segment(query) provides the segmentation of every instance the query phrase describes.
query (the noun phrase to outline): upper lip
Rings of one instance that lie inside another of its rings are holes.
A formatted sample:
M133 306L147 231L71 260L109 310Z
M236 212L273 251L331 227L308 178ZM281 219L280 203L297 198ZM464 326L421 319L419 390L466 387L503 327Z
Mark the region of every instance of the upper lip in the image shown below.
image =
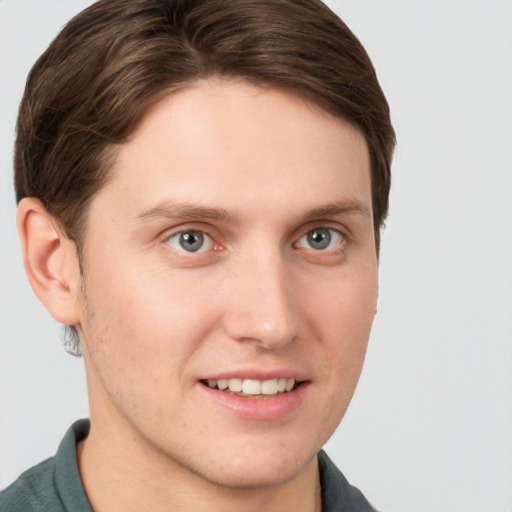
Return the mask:
M311 378L304 372L299 371L295 369L286 368L270 369L240 368L240 369L216 372L200 378L199 380L219 380L223 379L227 380L237 378L258 380L262 381L283 378L290 379L294 379L297 381L307 381Z

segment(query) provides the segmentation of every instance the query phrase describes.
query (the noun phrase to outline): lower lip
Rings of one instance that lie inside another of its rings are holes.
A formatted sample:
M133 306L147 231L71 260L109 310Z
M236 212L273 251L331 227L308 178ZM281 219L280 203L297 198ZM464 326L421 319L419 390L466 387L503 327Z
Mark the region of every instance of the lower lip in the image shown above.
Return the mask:
M295 412L301 405L309 386L309 382L303 382L294 390L274 396L262 397L263 396L253 397L241 396L209 387L198 382L198 386L207 394L208 398L221 406L230 410L240 417L245 419L258 420L275 420L283 418Z

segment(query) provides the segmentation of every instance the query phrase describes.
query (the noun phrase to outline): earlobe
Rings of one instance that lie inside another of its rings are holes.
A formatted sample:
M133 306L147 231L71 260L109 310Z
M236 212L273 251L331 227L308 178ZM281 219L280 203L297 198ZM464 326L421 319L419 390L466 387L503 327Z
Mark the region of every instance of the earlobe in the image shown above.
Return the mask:
M35 198L24 198L19 202L17 216L17 226L22 248L25 269L32 288L39 299L55 319L62 324L75 325L79 323L79 318L77 304L77 293L80 288L78 264L74 243L64 236L57 221L46 210L39 200Z

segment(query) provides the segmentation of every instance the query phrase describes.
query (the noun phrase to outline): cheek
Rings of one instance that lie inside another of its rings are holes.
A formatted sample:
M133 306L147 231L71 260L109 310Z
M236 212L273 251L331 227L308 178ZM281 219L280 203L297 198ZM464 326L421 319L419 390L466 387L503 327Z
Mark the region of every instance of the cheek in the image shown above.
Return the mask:
M345 268L329 278L322 281L318 280L317 284L312 283L316 290L308 294L311 300L308 308L317 312L316 317L322 318L324 327L334 332L349 334L348 339L355 340L367 337L375 314L378 291L378 280L376 267L368 265L357 268Z
M355 385L359 375L366 351L367 344L376 309L378 290L376 266L366 266L359 269L352 269L343 270L334 278L324 285L323 289L309 295L308 305L304 310L309 319L309 325L313 326L322 342L322 349L326 357L324 358L325 370L331 378L349 386Z
M86 278L86 321L84 325L84 336L91 350L101 351L101 359L117 366L120 370L138 368L147 372L149 367L155 375L179 372L181 367L192 355L197 345L210 329L216 314L213 308L214 300L208 300L208 290L195 287L186 275L156 268L147 270L143 273L136 270L139 266L135 265L128 267L120 263L114 269L99 265L95 267L95 274Z
M121 265L114 274L89 276L86 284L85 317L83 328L86 362L89 368L88 377L98 389L105 391L111 401L133 418L140 416L145 418L148 425L156 425L158 417L169 419L179 412L183 394L193 383L190 373L189 365L210 324L208 311L201 309L202 296L180 282L172 282L162 274L153 273L142 276L134 272L125 272Z

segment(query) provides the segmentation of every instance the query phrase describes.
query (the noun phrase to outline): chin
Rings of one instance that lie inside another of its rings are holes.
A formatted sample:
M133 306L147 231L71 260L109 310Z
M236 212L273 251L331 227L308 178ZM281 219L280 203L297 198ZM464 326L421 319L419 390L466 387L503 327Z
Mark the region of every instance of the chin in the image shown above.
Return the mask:
M283 485L292 480L299 474L310 461L305 461L305 463L296 463L299 461L288 461L278 460L276 457L267 459L265 462L248 460L240 461L232 461L227 464L221 463L219 469L200 476L219 486L240 489L257 489L266 488Z
M240 449L234 446L220 450L221 456L212 453L208 456L202 455L200 464L190 464L188 469L201 477L219 486L242 489L250 489L267 488L282 485L292 480L304 470L311 463L317 464L315 458L319 450L315 449L306 450L302 447L285 446L285 442L276 447L270 443L267 447L256 446L251 450L250 446L245 446Z

